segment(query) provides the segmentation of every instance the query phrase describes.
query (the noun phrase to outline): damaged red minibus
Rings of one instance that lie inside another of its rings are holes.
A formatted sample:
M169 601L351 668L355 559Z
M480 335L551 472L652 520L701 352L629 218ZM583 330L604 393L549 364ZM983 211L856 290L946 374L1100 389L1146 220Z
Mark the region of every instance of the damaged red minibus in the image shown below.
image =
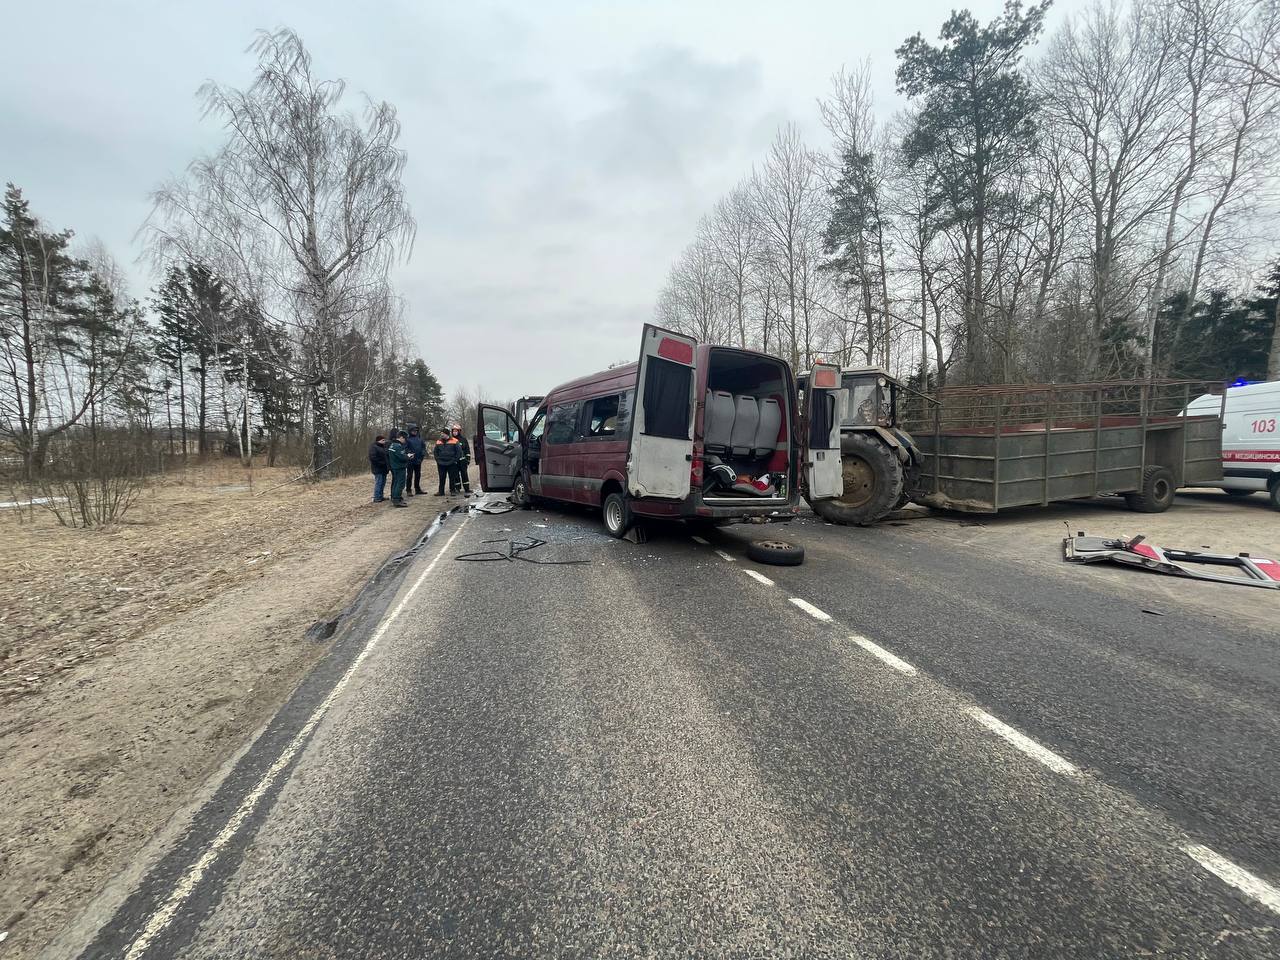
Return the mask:
M699 343L689 336L645 324L638 362L573 380L547 393L527 423L505 407L480 404L474 446L485 491L512 491L515 503L528 508L536 497L601 507L606 530L615 537L624 536L636 516L721 522L761 517L784 520L795 517L802 479L811 498L841 496L840 426L843 397L838 366L816 363L807 400L808 415L801 418L794 375L786 361L748 349Z

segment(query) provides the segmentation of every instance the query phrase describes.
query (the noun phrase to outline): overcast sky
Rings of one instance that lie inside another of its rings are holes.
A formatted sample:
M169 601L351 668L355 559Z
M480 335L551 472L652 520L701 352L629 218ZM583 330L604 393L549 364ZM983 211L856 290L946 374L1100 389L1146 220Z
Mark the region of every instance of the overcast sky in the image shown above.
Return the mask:
M772 2L685 0L634 2L487 2L257 3L243 2L76 2L16 5L5 13L6 47L0 74L0 179L17 182L47 224L97 238L132 271L136 296L145 296L153 279L137 259L136 229L148 213L147 193L220 139L216 125L199 119L194 91L205 78L241 87L250 80L253 60L245 51L256 29L291 26L309 46L318 76L345 78L352 90L390 101L399 111L409 163L404 177L419 231L412 257L397 272L397 288L408 300L410 333L448 391L463 384L501 398L544 391L562 381L633 357L669 265L690 238L698 218L759 161L779 125L792 120L817 144L826 143L815 105L839 67L871 58L882 114L894 111L893 49L917 30L932 38L954 4L943 0ZM985 22L1000 9L1002 0L975 0L967 5ZM1049 29L1081 0L1060 0Z

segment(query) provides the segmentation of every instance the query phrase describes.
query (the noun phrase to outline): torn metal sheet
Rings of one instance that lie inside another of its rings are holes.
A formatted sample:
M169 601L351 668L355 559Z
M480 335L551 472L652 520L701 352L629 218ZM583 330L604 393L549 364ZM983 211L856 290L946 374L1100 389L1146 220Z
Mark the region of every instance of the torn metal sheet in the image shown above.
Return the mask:
M1232 555L1162 547L1146 542L1145 536L1111 539L1086 535L1082 532L1063 539L1064 559L1069 562L1087 563L1107 561L1138 567L1155 572L1213 582L1280 590L1280 562L1243 553ZM1211 572L1207 567L1228 567L1239 572L1239 576Z

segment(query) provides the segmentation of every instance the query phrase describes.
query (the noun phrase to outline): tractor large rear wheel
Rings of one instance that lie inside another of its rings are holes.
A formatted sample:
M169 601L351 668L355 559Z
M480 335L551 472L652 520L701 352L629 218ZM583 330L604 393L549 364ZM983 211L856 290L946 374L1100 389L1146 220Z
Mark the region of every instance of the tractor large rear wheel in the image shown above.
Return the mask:
M895 508L902 499L904 490L904 471L894 451L872 433L851 433L843 435L841 443L844 494L837 498L809 501L816 514L829 522L845 525L869 525L883 518Z

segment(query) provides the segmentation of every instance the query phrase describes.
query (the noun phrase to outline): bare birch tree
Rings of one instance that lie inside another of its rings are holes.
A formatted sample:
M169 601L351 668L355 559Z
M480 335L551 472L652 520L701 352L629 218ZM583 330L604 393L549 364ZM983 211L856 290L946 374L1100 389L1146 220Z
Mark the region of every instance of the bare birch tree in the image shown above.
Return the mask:
M294 329L307 365L293 372L310 397L312 468L332 475L334 456L332 410L336 345L384 282L392 262L409 251L415 230L400 180L407 155L397 147L400 130L394 107L367 99L361 119L343 110L345 83L315 78L311 58L296 34L284 30L260 34L251 48L258 61L254 82L242 90L210 82L200 89L205 114L222 122L228 139L215 154L195 160L183 179L163 185L154 196L154 211L146 227L157 260L178 256L208 262L235 287L239 298L253 302Z

